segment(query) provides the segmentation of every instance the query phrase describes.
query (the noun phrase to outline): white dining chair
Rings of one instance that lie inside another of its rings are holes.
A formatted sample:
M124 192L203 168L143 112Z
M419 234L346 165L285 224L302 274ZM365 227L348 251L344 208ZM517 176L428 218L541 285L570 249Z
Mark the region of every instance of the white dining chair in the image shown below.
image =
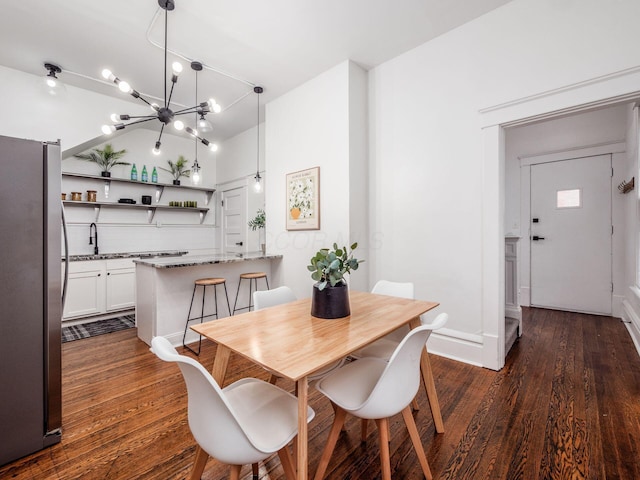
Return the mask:
M188 421L190 429L198 445L210 456L231 467L231 480L238 480L242 464L256 464L277 452L287 479L293 480L296 476L291 455L287 446L298 433L298 406L296 397L276 386L255 378L243 378L222 389L202 365L194 359L179 354L165 337L153 337L151 351L165 362L177 362L186 384L188 396ZM316 413L309 407L306 413L308 423Z
M433 479L411 411L410 404L417 392L420 382L420 361L423 348L432 330L440 327L443 323L434 323L412 329L399 344L388 361L378 358L362 358L350 363L326 376L316 384L316 389L329 398L334 408L335 416L314 480L323 480L339 435L348 413L363 419L374 419L378 427L382 476L383 480L391 480L388 421L389 417L401 412L424 475L429 480Z
M284 286L268 290L253 292L253 302L255 311L274 306L295 301L297 299L291 288ZM341 359L319 370L308 376L308 382L316 381L322 378L330 372L338 368L344 364L347 359ZM275 384L278 377L276 373L269 371L271 376L268 382Z
M354 358L371 357L375 357L388 359L399 343L409 331L409 326L404 326L397 329L378 340L352 353L350 356ZM411 282L395 282L384 280L379 280L374 286L371 293L410 299L414 299L414 284Z

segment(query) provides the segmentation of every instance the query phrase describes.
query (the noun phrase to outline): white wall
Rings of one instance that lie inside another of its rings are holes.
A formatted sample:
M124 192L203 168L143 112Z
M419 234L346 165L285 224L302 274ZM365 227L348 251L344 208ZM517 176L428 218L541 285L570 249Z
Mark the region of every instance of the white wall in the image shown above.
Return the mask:
M499 356L489 365L484 356L475 356L478 349L498 347L487 343L487 325L498 325L501 310L497 279L504 275L503 250L504 217L500 208L504 185L497 146L495 160L483 163L484 153L491 150L483 141L500 142L498 133L483 138L482 128L486 123L479 113L482 109L511 102L517 107L520 100L529 97L547 101L547 111L567 107L542 93L585 81L640 65L640 51L635 47L640 39L635 20L640 12L640 3L633 0L572 2L516 0L482 17L377 67L370 72L370 123L373 194L371 198L372 230L382 232L381 247L372 254L376 274L416 281L416 296L441 302L440 310L451 314L447 334L451 341L438 343L439 353L499 368ZM490 332L495 342L498 329Z
M367 137L365 123L352 124L352 114L361 119L364 106L362 92L366 91L366 77L360 68L348 62L344 62L268 104L266 128L266 165L269 176L269 186L266 191L267 243L269 252L284 254L283 260L273 273L274 285L285 284L291 287L299 298L310 297L313 282L306 268L310 259L318 249L330 246L335 242L344 246L356 241L366 244L366 238L354 238L350 234L366 236L367 227L360 217L366 218L366 198L353 198L363 194L362 178L353 179L352 165L356 171L365 156L362 139ZM320 229L308 231L286 231L286 174L316 166L320 166ZM352 274L349 284L356 289L368 288L367 272L364 268ZM368 249L357 247L355 258L370 260ZM366 176L366 170L361 173Z

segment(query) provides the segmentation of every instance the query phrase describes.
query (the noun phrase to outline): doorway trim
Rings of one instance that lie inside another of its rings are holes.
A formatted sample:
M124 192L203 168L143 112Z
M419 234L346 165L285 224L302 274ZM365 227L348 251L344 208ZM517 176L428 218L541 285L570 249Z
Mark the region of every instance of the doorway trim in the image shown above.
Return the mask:
M522 125L545 119L605 106L637 100L640 95L640 66L609 74L479 110L483 142L482 163L482 295L482 366L498 371L504 366L505 354L504 350L505 328L504 321L505 307L504 302L505 274L504 219L505 197L505 138L504 129L509 126Z

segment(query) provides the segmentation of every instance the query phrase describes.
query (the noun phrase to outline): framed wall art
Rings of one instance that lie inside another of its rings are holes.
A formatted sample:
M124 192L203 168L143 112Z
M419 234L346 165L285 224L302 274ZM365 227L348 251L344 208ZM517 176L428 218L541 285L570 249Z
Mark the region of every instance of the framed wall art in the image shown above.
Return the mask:
M315 167L287 174L286 177L287 205L286 217L286 226L287 230L315 230L320 229L319 167Z

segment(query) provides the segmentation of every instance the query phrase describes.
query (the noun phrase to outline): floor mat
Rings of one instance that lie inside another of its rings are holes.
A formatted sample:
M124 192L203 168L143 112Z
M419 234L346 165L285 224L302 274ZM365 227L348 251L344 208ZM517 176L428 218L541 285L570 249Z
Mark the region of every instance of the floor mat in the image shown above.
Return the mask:
M113 332L135 327L135 314L125 316L66 327L62 327L62 341L63 343Z

